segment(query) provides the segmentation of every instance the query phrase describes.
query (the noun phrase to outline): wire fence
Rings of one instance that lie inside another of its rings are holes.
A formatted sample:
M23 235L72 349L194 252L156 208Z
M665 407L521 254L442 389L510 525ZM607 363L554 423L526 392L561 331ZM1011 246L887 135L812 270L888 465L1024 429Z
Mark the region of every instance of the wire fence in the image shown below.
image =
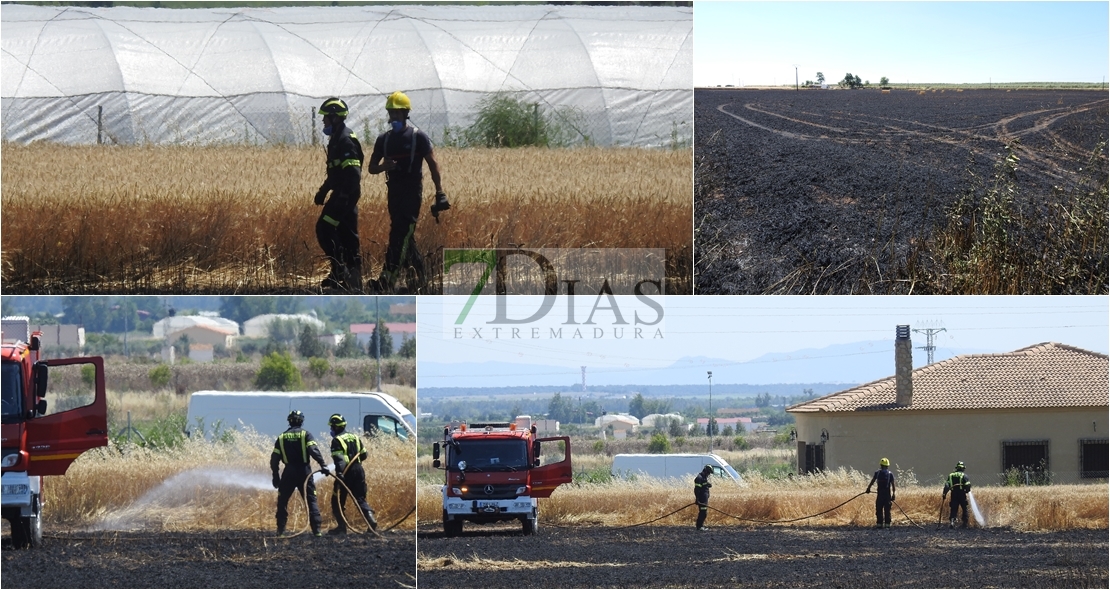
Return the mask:
M206 101L158 97L116 98L98 104L73 99L63 109L24 104L26 99L3 99L2 140L8 142L53 141L70 144L136 145L218 145L222 144L267 146L290 145L319 145L327 141L316 106L296 105L273 107L273 101L243 100ZM590 109L536 103L529 103L535 144L551 147L641 147L685 149L692 145L692 122L677 108L665 121L657 114L630 114L617 118L608 108ZM478 112L460 114L443 110L413 111L411 122L429 135L436 145L456 147L494 147L502 138L500 130L477 129ZM352 103L348 124L366 145L389 127L384 109L356 109ZM517 123L528 134L529 119ZM254 106L251 102L266 102L268 106Z

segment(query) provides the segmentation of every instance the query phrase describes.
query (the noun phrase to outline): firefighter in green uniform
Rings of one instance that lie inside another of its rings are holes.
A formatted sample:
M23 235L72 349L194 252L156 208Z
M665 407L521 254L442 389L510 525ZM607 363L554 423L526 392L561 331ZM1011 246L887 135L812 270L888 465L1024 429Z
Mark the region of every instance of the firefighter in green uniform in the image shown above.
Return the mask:
M705 465L704 469L694 478L694 489L695 499L699 509L696 525L696 529L700 531L704 531L709 529L704 525L707 515L709 498L712 485L708 480L709 476L713 473L713 469L711 465Z
M357 434L345 432L346 422L341 414L334 414L328 419L332 434L331 453L335 465L336 477L342 481L335 483L331 501L333 515L337 522L336 528L328 532L332 534L347 534L347 524L342 513L348 494L348 490L372 529L377 529L377 523L373 511L366 501L367 489L365 475L362 463L368 456L361 438Z
M360 187L362 162L364 158L361 145L356 136L344 123L349 113L346 103L341 99L333 97L326 100L319 109L319 114L323 116L323 132L330 138L327 146L326 177L314 198L315 205L323 207L315 228L319 245L329 259L331 270L321 286L325 289L353 293L362 293L360 241L358 233L358 210L357 205L361 195Z
M947 478L942 494L942 501L951 490L952 496L950 503L950 528L955 528L958 510L962 509L962 527L966 529L969 523L968 504L968 494L971 489L971 482L964 473L965 464L961 461L956 464L955 469Z
M312 472L310 458L318 463L325 474L330 474L315 440L310 433L302 428L305 416L302 412L294 410L286 417L290 427L277 438L270 460L273 485L278 491L276 518L278 536L285 534L288 515L287 506L290 497L294 491L299 491L308 503L310 525L314 536L320 536L321 516L317 503L315 485L310 476ZM286 467L279 473L279 467L283 462Z

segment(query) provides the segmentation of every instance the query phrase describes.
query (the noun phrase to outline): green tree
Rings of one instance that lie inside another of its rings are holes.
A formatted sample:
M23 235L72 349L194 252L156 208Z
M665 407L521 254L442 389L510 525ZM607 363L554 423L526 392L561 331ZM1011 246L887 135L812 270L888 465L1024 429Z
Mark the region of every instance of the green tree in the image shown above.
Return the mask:
M641 393L637 393L629 403L628 413L636 418L641 419L647 415L644 405L644 398Z
M825 80L825 75L821 72L817 72L816 75L816 80L818 84L824 84Z
M882 76L879 82L880 86L888 86L889 84L889 80L886 76Z
M335 349L334 353L337 358L354 358L362 356L363 352L357 341L357 337L349 332L345 332L343 338Z
M414 335L413 337L404 340L398 354L404 358L415 358L416 354L416 339Z
M670 418L667 430L668 434L672 437L678 437L684 435L686 430L679 418Z
M382 359L393 355L393 340L388 328L381 320L376 325L368 345L368 354L373 358L377 358L377 341L379 337L379 330L381 341L380 351Z
M261 390L270 391L292 391L302 387L302 378L288 354L273 352L263 358L258 372L255 379L255 386Z
M568 398L564 398L560 393L555 393L552 397L548 405L547 417L550 419L568 423L572 421L574 412L574 405L572 400Z
M308 323L302 324L298 340L298 352L303 358L320 357L324 357L327 353L326 346L319 339L319 335L315 326Z

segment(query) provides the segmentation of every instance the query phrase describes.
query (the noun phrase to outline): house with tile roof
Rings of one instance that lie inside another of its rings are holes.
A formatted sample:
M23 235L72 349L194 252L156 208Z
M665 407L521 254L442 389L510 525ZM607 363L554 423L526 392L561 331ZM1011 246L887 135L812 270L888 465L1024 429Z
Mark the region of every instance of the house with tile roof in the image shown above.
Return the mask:
M888 457L896 471L912 470L921 484L939 486L958 460L964 462L973 485L999 485L1008 469L1027 476L1049 475L1052 483L1081 483L1107 479L1109 356L1060 343L1042 343L1006 353L962 355L913 370L908 326L899 326L895 346L895 375L786 408L795 417L799 473L843 467L870 473L878 468L880 458Z

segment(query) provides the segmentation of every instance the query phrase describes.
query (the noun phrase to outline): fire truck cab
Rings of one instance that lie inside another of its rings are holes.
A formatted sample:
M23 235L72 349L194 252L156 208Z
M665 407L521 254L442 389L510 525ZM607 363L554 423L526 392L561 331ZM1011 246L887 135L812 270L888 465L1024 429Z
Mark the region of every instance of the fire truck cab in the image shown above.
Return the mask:
M444 440L433 444L433 467L445 469L445 484L442 489L443 499L443 528L447 538L461 534L464 521L485 524L519 519L524 535L534 534L538 528L537 498L548 498L559 485L572 481L570 438L566 437L536 438L536 426L518 429L516 423L474 423L444 428Z
M38 546L42 541L43 476L64 475L72 462L86 450L107 444L107 410L102 357L39 360L41 333L30 334L28 318L3 318L2 367L2 515L11 525L13 544L18 548ZM60 371L57 387L48 392L48 373Z

